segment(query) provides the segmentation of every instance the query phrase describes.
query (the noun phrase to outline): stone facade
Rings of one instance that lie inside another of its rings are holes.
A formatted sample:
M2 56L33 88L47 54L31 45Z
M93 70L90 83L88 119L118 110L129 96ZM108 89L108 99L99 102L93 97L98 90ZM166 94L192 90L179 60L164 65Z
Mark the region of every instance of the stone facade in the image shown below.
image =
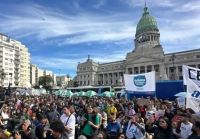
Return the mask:
M156 71L156 80L182 80L182 65L188 65L193 67L200 68L200 49L165 54L162 46L160 43L160 35L159 30L157 26L156 20L151 16L149 14L147 7L145 7L143 15L139 22L137 26L134 42L135 42L135 49L131 52L127 53L125 60L107 63L100 64L95 62L88 57L87 61L83 63L79 63L77 67L77 81L79 86L86 86L91 85L95 86L99 85L124 86L123 74L138 74L152 71Z

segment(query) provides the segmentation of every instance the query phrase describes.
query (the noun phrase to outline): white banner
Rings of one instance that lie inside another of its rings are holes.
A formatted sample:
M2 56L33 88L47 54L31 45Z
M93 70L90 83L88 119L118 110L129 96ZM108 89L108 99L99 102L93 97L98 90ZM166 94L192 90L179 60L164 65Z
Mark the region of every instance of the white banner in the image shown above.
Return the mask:
M183 68L183 72L184 84L187 85L187 89L186 102L186 108L190 108L194 110L195 112L199 112L200 110L200 69L195 68L187 66L184 65Z
M200 87L200 69L195 68L184 65L182 66L183 78L184 85L188 85L188 81L192 81L193 82L198 86Z
M156 87L155 86L156 82L155 84L155 71L153 71L151 72L142 74L132 75L124 74L125 88L127 91L144 92L154 92Z

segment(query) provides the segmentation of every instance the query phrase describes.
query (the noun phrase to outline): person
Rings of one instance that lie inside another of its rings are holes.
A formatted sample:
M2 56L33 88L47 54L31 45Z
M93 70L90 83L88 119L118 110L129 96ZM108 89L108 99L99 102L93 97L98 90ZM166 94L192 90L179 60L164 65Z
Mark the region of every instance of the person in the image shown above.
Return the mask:
M102 131L98 133L96 137L93 138L95 139L106 139L106 137L103 131Z
M46 138L46 134L47 132L45 128L45 127L48 128L48 123L49 123L47 118L43 115L39 114L37 114L37 118L39 122L36 127L35 130L35 136L39 139L45 139Z
M190 117L186 115L185 115L182 124L181 122L180 131L180 138L183 139L187 139L192 133L192 128L193 124L189 121Z
M55 104L50 104L50 110L51 111L47 112L47 117L50 123L51 122L59 120L60 115L56 109L54 105Z
M115 118L117 114L117 110L115 106L114 107L114 102L112 101L111 100L110 105L107 109L108 118L111 118L114 114Z
M2 130L0 130L0 131L0 139L9 139L10 137L4 133L6 132Z
M200 139L200 119L199 121L195 121L194 126L193 124L194 133L189 136L188 139Z
M121 132L122 131L121 126L116 120L116 117L114 113L112 113L114 114L110 116L110 120L111 118L110 123L109 121L107 127L106 131L108 139L117 139L117 137Z
M93 111L93 107L92 106L88 106L87 109L87 113L83 116L82 127L82 131L83 135L84 135L88 138L86 139L90 139L94 136L95 136L96 133L99 128L100 124L100 117L98 115L94 115Z
M19 131L16 131L15 134L15 138L18 139L34 139L33 133L31 131L31 124L30 120L25 120L21 126L20 128L19 126Z
M117 139L126 139L126 137L124 133L121 133L119 134Z
M130 120L128 121L128 125L126 127L125 131L127 139L134 139L132 138L137 139L144 139L145 132L145 128L143 123L140 121L139 116L140 115L135 114L133 115L132 115Z
M72 114L70 110L72 109L71 107L73 106L64 106L63 110L63 114L61 115L60 119L64 125L65 127L65 131L68 136L69 139L74 139L75 137L75 129L76 119L74 115L75 114Z
M125 111L127 117L130 117L135 114L135 111L132 103L129 103L127 109L126 113Z
M158 119L158 123L157 127L151 127L154 128L154 139L173 139L174 137L172 131L171 125L168 119L169 118L163 117L162 116Z
M104 111L102 110L104 109L100 109L101 118L102 124L101 123L102 128L101 126L102 130L106 130L107 124L107 113Z
M68 137L66 133L65 132L65 128L62 122L58 120L55 121L53 121L50 125L51 133L48 137L47 135L47 139L68 139Z
M5 127L8 123L9 117L10 119L9 112L9 107L6 105L4 105L2 109L1 115L3 123L3 124Z

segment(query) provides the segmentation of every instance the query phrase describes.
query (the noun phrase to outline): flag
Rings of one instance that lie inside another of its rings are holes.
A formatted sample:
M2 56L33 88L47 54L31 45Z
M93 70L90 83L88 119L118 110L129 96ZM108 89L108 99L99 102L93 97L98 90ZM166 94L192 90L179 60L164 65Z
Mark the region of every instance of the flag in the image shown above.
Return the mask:
M183 68L182 72L183 70L183 75L184 85L187 85L186 102L186 108L190 108L194 110L195 112L199 112L200 110L200 69L195 68L184 65L183 64L182 70Z
M144 92L148 93L147 92L151 94L155 92L155 87L156 89L155 84L156 84L155 81L155 71L151 71L153 72L150 72L142 74L132 75L124 74L125 88L127 91L136 92Z

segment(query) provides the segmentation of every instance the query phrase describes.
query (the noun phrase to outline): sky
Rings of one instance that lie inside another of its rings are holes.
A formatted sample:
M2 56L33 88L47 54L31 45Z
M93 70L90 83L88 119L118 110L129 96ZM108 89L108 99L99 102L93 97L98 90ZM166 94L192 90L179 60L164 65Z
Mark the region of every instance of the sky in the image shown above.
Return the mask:
M137 24L142 15L145 2L145 0L1 0L0 9L0 32L8 36L21 42L28 47L31 57L31 63L34 64L43 69L52 71L58 75L63 75L68 74L73 77L76 75L76 70L78 62L86 62L88 55L96 62L103 63L122 60L126 59L126 54L134 49L134 38ZM150 14L156 18L161 37L159 37L165 53L169 53L196 49L200 49L200 0L146 0L147 6L149 9Z

